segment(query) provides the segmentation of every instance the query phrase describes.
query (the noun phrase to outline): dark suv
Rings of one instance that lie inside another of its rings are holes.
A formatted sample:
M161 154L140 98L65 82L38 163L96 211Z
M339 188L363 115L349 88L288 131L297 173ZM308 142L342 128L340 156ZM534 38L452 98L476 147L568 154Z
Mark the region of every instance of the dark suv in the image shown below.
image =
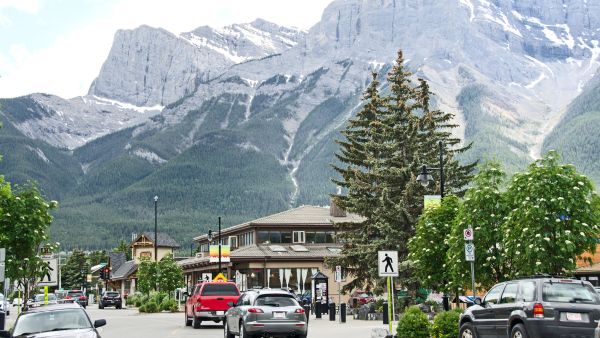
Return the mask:
M538 337L548 338L559 337L594 337L594 331L599 326L600 314L600 299L590 282L547 275L538 275L530 277L497 284L488 292L483 300L475 299L475 305L466 309L461 315L459 323L460 333L459 338L475 337L480 338L496 337L500 338L507 337L513 338Z
M84 292L79 290L68 290L65 297L63 298L63 302L68 303L76 303L80 305L81 307L86 308L87 304L87 297L86 297Z
M105 291L102 295L99 302L99 309L103 309L105 307L109 307L113 306L117 309L121 309L122 307L122 300L118 291Z

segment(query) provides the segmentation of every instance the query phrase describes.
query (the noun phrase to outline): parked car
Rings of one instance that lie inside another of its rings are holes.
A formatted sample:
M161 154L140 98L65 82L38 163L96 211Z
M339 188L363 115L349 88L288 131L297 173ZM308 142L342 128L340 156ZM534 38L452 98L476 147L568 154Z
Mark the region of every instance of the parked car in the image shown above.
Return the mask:
M68 293L68 290L56 290L54 293L58 301L64 300L66 297Z
M30 307L39 307L47 305L52 305L57 304L56 298L54 294L50 293L48 294L47 295L47 302L45 299L45 294L36 294L34 298L33 297L33 301L30 305Z
M463 338L470 337L543 337L547 338L560 337L593 337L600 318L600 297L589 282L566 278L547 275L536 275L530 277L497 284L489 290L484 299L475 299L475 305L466 309L461 315L459 323L460 331L459 337Z
M0 293L0 311L4 311L8 314L6 315L10 315L10 309L7 305L7 309L4 309L4 295Z
M23 299L15 298L14 298L12 302L12 306L15 307L23 304Z
M232 307L226 312L224 324L224 338L234 338L234 335L239 335L240 338L255 336L276 337L289 337L306 338L307 332L307 317L304 309L298 302L295 297L285 290L250 290L240 297L237 302L231 302L227 305Z
M21 337L35 338L36 337L50 337L54 338L67 337L100 337L96 329L107 324L104 319L97 319L93 324L85 311L79 306L75 304L54 304L30 309L21 313L13 327L12 336L9 331L4 330L0 331L0 338ZM56 298L54 294L51 295Z
M83 307L84 308L86 308L87 304L87 298L84 292L80 290L68 290L63 302L68 303L76 303Z
M353 300L356 299L358 304L364 305L364 304L372 302L375 302L375 298L372 293L364 292L366 291L357 291L359 290L355 291L351 294L349 299L348 302L351 306L354 304Z
M122 300L118 291L104 291L100 299L99 305L99 309L103 309L106 307L113 307L113 306L117 309L122 309Z
M304 301L306 299L310 305L311 302L311 298L312 294L311 295L311 290L305 290L300 297L300 302Z
M183 295L187 297L185 309L185 322L186 326L193 325L194 328L199 328L202 321L209 320L218 323L224 319L226 311L231 307L228 303L237 301L240 296L239 289L235 283L227 282L204 282L195 286L193 293L190 296L186 291Z

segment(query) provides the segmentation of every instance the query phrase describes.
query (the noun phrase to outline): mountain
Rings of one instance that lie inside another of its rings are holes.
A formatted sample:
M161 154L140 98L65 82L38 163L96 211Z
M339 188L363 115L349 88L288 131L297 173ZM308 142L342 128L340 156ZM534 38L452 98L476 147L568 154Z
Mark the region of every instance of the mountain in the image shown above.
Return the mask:
M147 26L117 32L110 54L86 96L67 100L39 93L2 101L1 120L20 133L18 153L38 170L30 175L35 179L57 167L66 182L60 189L43 181L47 194L59 199L52 236L86 248L110 247L119 238L145 230L153 224L153 196L159 196L159 224L177 240L184 244L213 225L217 215L223 216L224 225L233 225L303 204L326 205L335 188L329 179L336 174L330 169L340 130L361 107L361 95L375 70L380 73L381 93L390 93L384 80L402 46L406 65L417 78L427 79L435 95L431 106L453 113L460 126L457 135L475 146L460 159L468 163L484 156L496 156L510 170L522 169L549 147L569 147L569 153L582 149L584 136L575 141L566 135L573 135L584 125L593 139L597 59L599 55L600 3L582 0L563 1L391 0L350 0L331 2L319 22L307 32L281 27L262 20L218 29L203 27L178 35ZM579 156L564 155L599 183L600 175L593 171L594 162ZM22 182L19 170L8 165L6 157L0 167L9 181ZM0 141L0 154L13 150Z

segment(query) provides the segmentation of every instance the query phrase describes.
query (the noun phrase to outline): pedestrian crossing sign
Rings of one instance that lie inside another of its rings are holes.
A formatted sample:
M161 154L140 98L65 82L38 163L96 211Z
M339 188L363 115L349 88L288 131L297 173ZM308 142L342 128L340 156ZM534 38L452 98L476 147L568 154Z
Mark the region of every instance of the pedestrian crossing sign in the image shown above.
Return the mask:
M213 280L213 282L226 282L227 280L223 274L221 273L219 273Z
M378 251L378 265L379 277L399 277L398 270L398 251Z

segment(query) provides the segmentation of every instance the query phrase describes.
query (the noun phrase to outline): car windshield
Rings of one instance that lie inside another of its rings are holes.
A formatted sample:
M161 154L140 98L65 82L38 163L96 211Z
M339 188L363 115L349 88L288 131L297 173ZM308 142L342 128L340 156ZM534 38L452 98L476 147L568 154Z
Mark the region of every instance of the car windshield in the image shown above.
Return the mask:
M233 284L205 284L202 290L201 295L202 296L238 296L239 294L237 287Z
M15 325L12 337L16 337L28 333L37 333L51 331L82 329L92 328L91 324L85 312L81 309L70 309L66 310L59 310L59 311L23 314L19 317Z
M36 302L40 302L45 300L45 298L44 294L38 294L37 296L36 294L35 300ZM56 298L54 294L48 294L48 300L56 300Z
M369 293L362 292L357 294L357 297L365 298L369 298L373 297L373 295Z
M296 300L292 296L286 295L260 295L255 301L254 306L263 306L284 307L299 306Z
M119 293L117 292L107 292L105 295L109 297L119 297Z
M598 302L598 296L591 286L580 283L543 283L543 301L554 302L569 302L573 303L577 302L596 303Z

